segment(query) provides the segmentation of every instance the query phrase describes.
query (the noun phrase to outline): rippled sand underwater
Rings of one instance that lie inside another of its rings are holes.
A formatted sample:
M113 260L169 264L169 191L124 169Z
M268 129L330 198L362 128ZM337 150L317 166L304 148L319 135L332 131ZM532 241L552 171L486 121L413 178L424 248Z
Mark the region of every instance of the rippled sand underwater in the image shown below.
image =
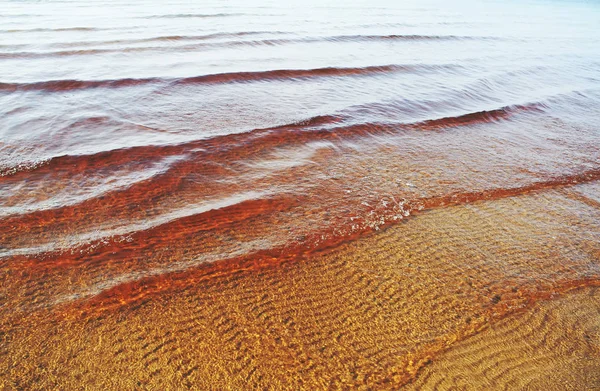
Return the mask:
M473 389L591 390L600 388L600 31L600 6L589 2L370 1L297 3L257 2L149 4L133 1L67 2L6 1L0 10L0 389L320 390Z

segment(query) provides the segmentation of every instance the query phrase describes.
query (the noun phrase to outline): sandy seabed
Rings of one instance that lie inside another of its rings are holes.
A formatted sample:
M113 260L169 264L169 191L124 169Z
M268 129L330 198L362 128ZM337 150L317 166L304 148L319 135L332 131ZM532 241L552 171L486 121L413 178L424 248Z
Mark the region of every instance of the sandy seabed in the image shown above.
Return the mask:
M599 296L594 287L600 282L593 278L599 255L599 203L587 195L599 185L595 182L425 211L398 225L320 253L279 259L259 258L236 262L222 262L158 279L123 290L117 287L100 296L29 311L5 311L1 321L0 383L4 389L273 389L396 389L407 384L412 388L463 389L512 389L529 386L533 389L593 389L598 383L599 347ZM3 274L4 291L19 292L19 272L6 265Z

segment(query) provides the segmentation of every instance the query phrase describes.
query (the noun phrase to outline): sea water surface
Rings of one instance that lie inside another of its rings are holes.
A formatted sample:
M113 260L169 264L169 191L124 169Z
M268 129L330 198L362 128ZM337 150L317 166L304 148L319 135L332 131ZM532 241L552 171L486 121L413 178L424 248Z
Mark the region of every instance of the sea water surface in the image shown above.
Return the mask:
M51 388L85 383L99 388L150 385L171 388L338 388L362 386L395 387L408 382L435 353L495 320L569 287L596 283L600 277L600 4L593 1L252 1L211 2L83 1L14 1L0 3L0 306L2 339L0 382L8 387ZM177 347L137 359L118 357L142 364L129 376L115 376L107 353L82 359L100 345L85 334L92 321L99 338L113 338L118 353L143 351L150 343L127 334L134 324L148 328ZM427 302L451 311L470 307L481 321L441 323L445 311L427 313L400 284L428 293L445 288ZM340 291L323 288L349 268L389 285L362 285L365 278L350 274L341 280L355 299L325 305L320 301ZM167 312L154 308L159 302L196 320L209 313L212 317L202 330L169 328L182 314L154 322L148 320ZM408 313L419 313L432 329L412 323L379 333L373 319L402 319ZM223 356L199 356L209 335L221 335ZM282 355L259 357L264 340L244 350L252 335L264 335ZM448 276L464 281L488 299L456 293L457 285ZM282 306L270 317L246 301L256 300ZM236 309L249 325L227 321L235 295L241 300ZM335 332L357 336L359 323L373 334L341 343ZM506 290L523 301L497 309ZM385 351L386 359L356 345L359 340ZM317 318L342 305L333 324ZM402 268L420 264L428 272L419 277ZM156 364L174 371L160 375L148 369ZM176 300L183 291L195 314ZM313 298L297 293L299 277ZM105 325L105 315L131 324ZM107 372L80 369L94 361ZM40 330L55 327L53 344ZM227 372L233 361L245 375ZM376 317L360 318L369 311L378 311Z

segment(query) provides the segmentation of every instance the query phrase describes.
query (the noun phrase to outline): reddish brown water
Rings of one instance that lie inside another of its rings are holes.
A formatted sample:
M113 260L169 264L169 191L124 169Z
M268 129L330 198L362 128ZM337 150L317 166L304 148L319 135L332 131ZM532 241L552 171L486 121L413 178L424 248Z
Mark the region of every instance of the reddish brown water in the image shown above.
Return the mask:
M600 6L584 2L411 2L362 2L283 5L268 3L150 5L132 2L9 2L0 5L0 322L0 385L10 388L126 387L275 388L396 387L412 379L419 368L441 351L497 319L529 307L535 300L600 281L600 127ZM127 334L134 327L150 327L153 337L172 340L186 352L153 352L169 374L154 373L142 352L148 341ZM117 376L118 363L94 355L93 335L107 340L139 368ZM325 338L318 333L346 333L355 339L318 350ZM375 290L359 274L372 272L385 284ZM273 339L243 348L253 332ZM201 346L221 346L223 354L203 355ZM251 374L244 378L228 369L232 362ZM172 325L183 320L201 322L182 330ZM258 356L257 349L272 344L273 355ZM229 316L237 316L234 328L221 330ZM375 312L387 322L374 321L372 301L381 301ZM274 314L252 311L268 302ZM285 364L284 355L292 353L296 364ZM173 366L174 359L186 361L186 369ZM415 312L424 314L401 327ZM456 288L469 279L467 291ZM99 367L82 376L81 369ZM405 271L416 264L420 273Z

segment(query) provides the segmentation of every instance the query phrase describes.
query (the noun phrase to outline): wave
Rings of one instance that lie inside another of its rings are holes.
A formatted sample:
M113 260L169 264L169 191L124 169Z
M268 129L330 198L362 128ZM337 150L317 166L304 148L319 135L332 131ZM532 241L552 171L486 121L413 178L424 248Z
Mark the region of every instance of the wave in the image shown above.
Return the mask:
M13 18L22 18L39 17L44 15L36 14L0 14L0 18L8 18L6 19Z
M208 14L188 13L183 14L165 14L157 15L141 16L138 18L147 19L171 19L176 18L174 19L185 18L218 18L238 16L243 16L248 15L243 13L222 13Z
M34 247L20 248L12 248L0 247L0 258L35 254L58 251L63 254L65 250L75 250L84 245L93 246L98 243L105 243L107 238L122 238L137 232L151 232L155 235L160 232L154 228L167 226L173 222L185 222L187 217L193 216L205 218L207 212L209 217L204 224L214 227L219 222L212 210L219 210L223 209L227 211L223 216L236 220L231 211L239 211L240 205L242 209L247 208L248 202L267 198L270 193L250 190L243 193L229 195L221 198L186 206L186 208L178 209L127 225L120 225L115 228L97 228L92 231L64 237L61 243L43 243ZM52 216L59 221L69 217L63 212L68 211L68 207L64 208L45 210L29 214L29 218L33 217ZM5 227L12 222L20 221L21 225L25 221L19 217L0 220L0 226ZM194 229L199 228L198 222L193 225ZM116 240L117 243L123 240Z
M0 30L0 33L5 33L26 32L62 32L73 31L77 32L90 31L106 30L105 28L83 27L69 27L67 28L43 28L21 29L10 29Z
M337 41L347 41L351 42L356 41L377 41L381 40L418 41L429 41L452 40L497 40L500 38L488 36L470 36L448 35L431 35L409 34L392 34L388 35L343 35L326 38L326 40Z
M215 201L192 205L182 210L175 210L140 223L120 226L115 229L96 230L76 235L68 240L63 237L62 244L69 243L69 247L56 247L55 243L41 244L37 247L17 248L0 248L0 258L38 254L38 258L47 260L60 259L61 264L65 263L65 252L69 251L73 254L84 252L84 247L92 248L103 247L109 244L105 252L114 254L125 236L129 238L126 251L131 258L136 252L129 242L133 240L142 240L144 247L148 244L148 238L153 238L152 248L158 248L160 243L165 246L171 245L172 237L164 238L163 232L176 232L178 236L216 228L224 224L229 226L238 222L246 223L252 217L288 210L300 204L304 197L283 193L277 195L266 192L250 191L244 193L231 195ZM515 187L495 188L470 192L459 192L424 198L403 199L401 193L390 197L393 201L376 210L377 215L373 216L374 209L369 212L345 222L347 226L328 226L324 229L308 233L299 243L286 243L286 249L298 247L305 252L317 251L336 246L343 242L397 223L405 218L420 211L512 197L530 193L567 187L600 180L600 168L580 172L561 175ZM0 221L0 231L9 232L11 227L30 227L34 224L41 228L48 223L54 223L78 214L87 209L86 202L79 205L35 212L23 215L15 216ZM364 205L359 198L354 206ZM142 190L137 192L144 197L147 192ZM128 200L135 203L135 197L128 196ZM12 236L20 234L13 231ZM154 189L157 184L150 184ZM111 197L118 200L122 197ZM395 197L403 201L395 201ZM341 219L336 223L344 223Z
M302 43L335 42L340 43L350 42L381 41L436 41L459 40L489 40L498 38L488 37L458 36L450 35L445 36L435 35L344 35L340 36L327 36L296 38L285 38L254 40L239 40L178 46L146 46L138 47L106 48L36 52L22 52L0 53L0 58L8 59L29 58L41 58L71 56L78 56L117 53L132 53L150 51L157 51L161 52L170 51L191 51L203 49L221 48L241 46L271 46ZM168 41L169 36L135 40L121 40L109 41L109 43L138 43L162 41ZM194 36L174 36L174 41L202 40L201 36L194 38ZM77 46L77 42L61 44L63 46ZM103 42L96 42L102 45Z
M451 40L482 39L490 37L476 37L448 35L444 36L440 35L340 35L338 36L309 37L290 39L268 39L257 41L242 41L220 42L223 45L240 43L259 44L263 42L266 44L271 44L293 42L306 42L308 43L318 41L347 42L366 41L393 40L405 40L409 41L422 40ZM156 37L134 40L119 40L113 41L110 43L137 43L170 40L200 40L218 38L227 38L271 34L275 35L290 34L290 32L278 31L247 31L249 32L226 33L219 33L196 36L174 36Z
M131 39L121 39L101 41L90 41L68 42L57 43L50 46L55 47L63 47L84 46L103 45L126 44L133 44L153 42L169 42L192 41L205 41L214 39L243 37L259 35L268 35L266 34L279 35L289 34L291 33L280 31L242 31L238 32L228 32L199 35L175 35L157 36L145 38ZM154 48L138 48L143 50L147 49L151 50ZM16 47L15 45L5 45L7 46ZM28 46L26 45L20 45L17 47Z
M172 155L161 159L156 159L152 161L137 160L122 164L103 165L99 170L88 170L86 174L74 179L71 171L62 170L58 172L49 180L41 175L30 176L27 183L31 185L29 194L23 194L24 185L22 181L0 182L0 219L11 216L77 205L90 199L98 198L106 194L126 189L136 183L146 181L163 173L176 161L184 160L185 156ZM41 200L33 194L40 192L44 192L46 197ZM63 186L54 186L59 182Z
M600 180L600 169L593 169L582 172L558 176L542 181L536 182L526 185L510 188L501 188L472 192L457 193L423 199L416 201L417 208L428 209L443 207L453 205L458 205L480 201L491 200L506 198L543 190L548 190L572 186L579 184L597 181Z
M214 159L220 157L224 162L231 157L227 153L232 150L238 158L279 145L284 141L288 144L315 141L339 140L340 137L358 137L381 133L395 133L403 131L428 131L493 122L506 119L519 113L535 111L540 113L545 106L539 102L529 104L504 106L500 108L411 123L367 123L344 125L345 117L341 115L322 115L291 123L267 128L261 128L242 133L231 134L171 145L147 145L100 152L90 155L63 155L50 158L46 160L30 164L24 163L17 166L0 167L0 181L17 178L37 169L43 175L56 171L72 171L72 167L90 167L89 160L107 165L122 164L135 159L157 158L163 156L193 152Z
M506 119L512 115L521 112L542 112L547 107L541 103L530 103L532 104L506 106L498 109L486 110L455 116L423 121L415 123L410 127L417 129L432 130L452 127L473 125L483 123L496 122L500 120Z
M293 79L303 79L321 77L352 76L362 76L405 71L415 71L423 68L427 69L445 67L444 65L433 65L418 64L414 65L389 65L358 67L332 67L309 69L290 69L259 71L235 72L212 74L190 77L172 79L155 77L151 78L129 78L109 80L58 80L24 83L0 83L0 91L12 92L17 91L34 91L59 92L99 88L115 88L128 87L152 84L166 84L173 86L192 84L220 84L227 83Z

